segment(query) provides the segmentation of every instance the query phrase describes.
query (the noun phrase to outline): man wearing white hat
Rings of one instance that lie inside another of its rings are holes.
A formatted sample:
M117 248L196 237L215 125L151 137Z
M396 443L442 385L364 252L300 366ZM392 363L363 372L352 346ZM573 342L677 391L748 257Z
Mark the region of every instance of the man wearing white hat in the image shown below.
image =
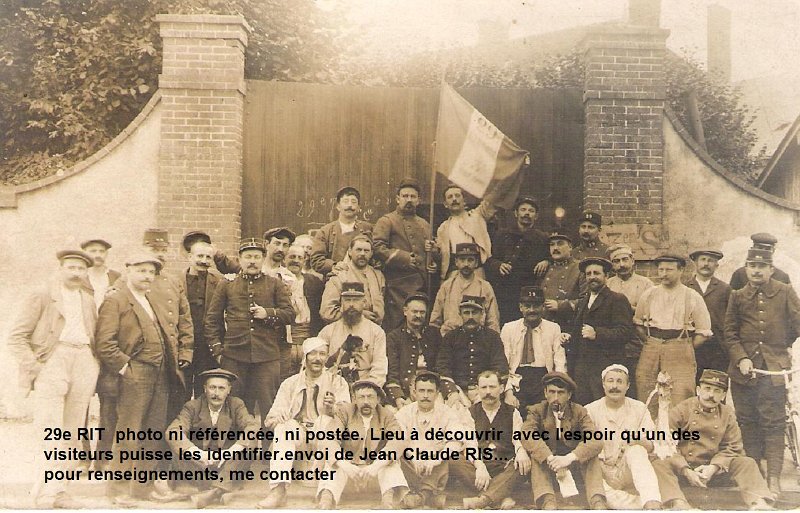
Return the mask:
M283 455L296 450L316 450L322 442L309 444L305 443L307 430L329 430L333 424L334 408L337 403L350 403L350 395L348 383L340 376L325 368L325 363L328 357L328 341L319 337L310 337L303 342L304 358L301 371L297 374L288 378L281 384L264 424L266 428L273 431L276 437L271 450ZM271 509L285 505L288 487L290 480L280 475L292 470L293 460L280 459L271 462L269 474L275 474L279 478L270 480L270 491L268 496L257 505L261 508ZM296 440L286 434L294 432L299 429L301 440ZM331 455L337 446L334 441L327 442ZM325 462L326 466L334 462Z
M653 449L653 443L646 440L641 430L654 433L655 426L648 410L643 402L625 396L629 386L629 371L624 365L612 364L604 369L601 374L605 396L585 406L597 429L615 432L616 436L603 442L603 449L599 456L606 492L606 497L610 507L616 509L661 509L661 499L656 472L650 462L648 455ZM626 442L620 438L623 431L637 433L640 439Z

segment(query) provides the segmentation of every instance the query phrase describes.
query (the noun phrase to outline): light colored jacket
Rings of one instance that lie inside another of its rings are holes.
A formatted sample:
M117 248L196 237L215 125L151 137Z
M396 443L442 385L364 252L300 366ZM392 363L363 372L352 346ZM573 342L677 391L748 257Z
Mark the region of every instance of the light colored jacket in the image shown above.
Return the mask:
M464 217L456 219L450 218L441 223L437 230L436 239L441 251L441 279L446 279L449 268L451 252L449 235L450 225L456 223L458 227L478 245L480 253L480 264L484 264L492 255L491 241L487 227L487 221L493 217L496 211L495 207L483 200L475 209L468 211Z
M306 388L306 382L305 369L301 369L299 373L289 377L282 382L279 388L274 401L266 417L265 425L274 424L275 420L282 417L284 413L288 413L288 417L294 418L300 413L303 406L303 392ZM325 393L332 392L336 403L350 403L350 396L349 385L341 376L325 369L316 383L319 387L316 399L317 412L323 412ZM332 422L332 418L321 414L315 423L320 428Z
M505 354L509 364L509 385L515 385L518 389L520 378L515 372L519 366L525 350L524 343L527 329L522 318L503 325L500 334ZM561 335L561 329L557 323L542 319L540 326L542 347L535 347L533 351L543 351L546 367L548 372L556 371L561 372L566 372L566 360L565 351L560 341ZM516 375L516 382L512 383L514 376Z
M341 318L340 296L343 282L362 282L369 295L367 308L377 315L377 324L381 324L384 318L385 308L384 304L385 280L383 273L368 265L365 270L365 275L352 268L350 262L347 269L331 277L325 285L321 303L320 312L321 318L328 323L333 322Z
M30 391L36 378L44 363L49 359L53 352L65 325L60 281L54 281L47 286L34 292L25 298L11 327L8 342L9 350L19 363L19 383L22 390ZM90 347L93 347L95 329L97 320L97 313L92 293L81 287L80 292L85 329L90 341Z

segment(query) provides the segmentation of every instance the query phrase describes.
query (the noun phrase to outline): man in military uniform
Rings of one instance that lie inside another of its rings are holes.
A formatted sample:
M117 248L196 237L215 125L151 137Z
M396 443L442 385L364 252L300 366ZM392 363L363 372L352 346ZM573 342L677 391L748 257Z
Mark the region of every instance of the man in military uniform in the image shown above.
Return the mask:
M358 235L370 235L373 229L371 224L357 218L360 208L360 193L355 187L345 186L337 191L336 198L336 208L338 212L338 219L323 226L316 232L312 246L310 261L313 269L324 277L328 275L336 264L344 259L353 238Z
M405 318L405 322L403 326L396 328L387 334L387 345L388 373L385 388L388 404L398 408L410 402L410 395L417 372L421 370L429 370L435 366L441 343L441 336L439 330L434 327L428 326L426 322L428 298L425 294L415 294L406 298L403 310Z
M183 248L188 254L190 265L184 274L185 288L190 310L194 332L194 351L191 369L191 376L186 376L190 384L187 388L187 400L191 398L192 389L195 397L199 397L203 394L204 380L198 377L202 372L217 367L204 336L204 319L207 308L211 301L217 284L221 278L219 274L213 267L213 252L210 235L200 231L194 231L186 234L183 240Z
M386 279L385 315L383 325L385 329L390 330L401 324L403 320L402 307L405 298L411 294L424 291L428 277L427 272L426 252L434 251L435 245L429 239L432 229L427 221L415 214L419 202L420 186L416 180L407 178L400 182L396 194L397 209L383 216L376 222L373 233L375 255L384 265L383 271Z
M569 331L570 323L574 315L570 308L578 298L585 287L584 278L580 271L577 261L572 258L572 241L566 234L555 232L549 236L549 249L552 262L544 276L541 286L545 297L545 315L547 319L558 323L564 333Z
M441 267L440 272L441 280L445 280L456 271L455 260L456 250L459 244L468 243L475 244L478 250L478 259L477 274L482 278L486 278L482 266L492 254L492 246L487 227L487 221L493 217L496 210L494 206L485 200L481 202L477 208L467 211L462 189L458 185L450 184L443 191L444 205L448 211L450 217L441 223L437 230L436 241L441 250Z
M343 282L361 282L364 286L366 307L362 314L371 321L379 325L383 322L385 310L384 304L385 280L383 273L369 264L373 254L372 240L366 235L357 235L351 239L346 260L336 264L334 274L327 282L322 297L320 312L322 319L329 323L338 320L341 316L341 306L339 300Z
M524 286L534 285L536 279L545 273L549 264L549 244L547 235L536 227L539 207L533 199L524 197L517 200L513 213L515 222L512 226L501 229L494 236L492 242L492 255L485 263L487 278L493 286L497 296L501 322L506 323L515 319L519 312L518 305L519 291Z
M608 246L600 240L599 236L602 228L602 218L600 214L593 212L584 212L581 219L578 229L579 243L573 248L572 255L578 262L589 257L595 257L604 258L607 256Z
M459 243L456 249L455 257L458 273L453 275L441 284L432 309L430 321L431 326L440 327L443 336L461 325L462 321L460 314L460 302L463 295L482 297L485 311L485 326L497 332L500 330L499 313L496 299L492 285L487 281L476 275L475 271L479 257L479 249L477 245L472 243Z
M233 474L228 473L246 470L249 466L249 460L237 459L210 459L209 451L222 450L224 455L228 457L245 449L255 447L256 441L245 438L240 441L231 439L215 440L195 437L196 433L215 430L248 433L252 438L259 429L258 421L248 411L244 403L240 398L229 395L233 384L238 378L234 373L218 368L205 370L197 375L198 380L203 382L203 392L185 404L179 415L167 427L167 438L174 455L180 452L197 455L197 459L189 460L180 459L174 464L184 470L195 470L211 467L225 477L217 481L205 481L199 480L194 482L202 491L191 496L194 509L201 509L220 501L224 493L232 491L243 483L233 479Z
M233 389L234 395L242 398L250 411L254 413L257 402L263 419L270 408L280 383L280 344L285 343L285 327L294 320L295 314L291 305L288 288L279 280L262 273L263 260L266 251L262 242L256 239L246 239L240 244L239 254L242 270L233 281L221 281L217 286L205 317L205 334L213 356L220 359L221 367L235 373L239 378Z
M745 266L749 283L731 294L725 318L725 337L723 341L729 356L729 370L733 399L746 453L757 461L766 458L768 483L772 492L779 493L784 456L785 402L787 393L782 376L751 376L752 369L780 370L791 368L790 348L795 338L794 333L800 333L800 301L792 286L773 279L772 252L764 249L750 249Z
M642 294L648 289L655 285L650 279L635 272L635 261L632 248L624 244L617 244L610 247L608 251L608 257L612 264L612 269L615 275L607 279L607 286L611 291L625 294L634 312ZM642 342L637 333L626 343L624 361L629 373L629 397L637 397L636 382L636 369L641 354Z
M679 478L691 486L704 488L715 485L735 483L745 504L752 510L771 510L772 494L760 473L756 461L744 454L742 443L742 435L737 424L738 404L736 414L732 407L723 403L728 385L728 374L708 368L703 373L696 390L696 396L688 398L672 408L669 415L670 430L699 433L699 438L688 440L682 437L678 443L676 454L664 460L654 460L653 465L659 476L659 484L664 505L671 509L693 509L687 501L679 485ZM782 439L779 443L782 453L784 448Z
M751 235L752 244L752 249L762 249L767 250L774 255L778 240L773 234L761 232ZM731 277L730 284L731 290L738 290L742 288L748 283L748 279L745 266L737 269ZM791 284L790 278L787 273L773 266L773 270L772 279L787 284Z
M347 378L350 383L356 380L368 379L381 386L385 385L388 368L386 349L386 335L382 328L363 315L366 305L364 287L361 282L347 282L342 284L340 302L342 315L338 320L324 327L319 333L319 337L327 341L329 348L329 358L339 362L340 366L351 365L351 374L355 379ZM349 347L354 341L359 341L355 346Z
M566 372L567 368L566 356L562 343L568 339L568 334L562 334L559 324L543 319L544 306L544 295L539 287L523 287L520 292L519 301L519 310L522 314L522 318L505 324L500 332L505 354L509 364L509 377L505 401L518 409L527 416L527 407L536 404L544 399L541 380L546 373L554 371Z
M714 276L719 263L723 256L721 252L710 249L704 249L691 252L690 257L695 264L696 271L694 277L687 283L688 287L693 289L703 297L710 315L713 335L702 345L695 349L697 364L697 380L701 376L704 369L709 368L720 370L727 370L729 362L727 351L723 346L722 341L724 334L724 319L731 290L729 286Z
M463 498L464 510L482 509L493 506L503 510L512 509L515 505L514 499L510 496L517 484L525 479L526 475L530 473L531 459L518 440L513 439L514 433L519 432L523 422L519 411L501 400L503 387L500 375L496 371L489 370L479 373L477 390L481 401L468 408L474 425L469 428L479 433L494 432L498 434L496 439L481 438L478 442L478 449L492 451L492 458L484 462L482 459L469 460L465 458L452 462L449 469L450 477L455 480L460 480L467 485L469 490L478 492L478 496Z
M640 338L645 341L636 372L638 399L644 401L655 387L658 373L663 370L670 375L673 381L671 401L674 406L692 395L696 370L695 349L701 345L712 335L710 315L703 299L698 293L682 284L680 280L686 261L684 257L674 254L664 254L654 259L661 283L645 292L640 299L634 315L634 323Z
M262 274L278 279L288 285L296 278L284 265L285 255L297 236L289 227L275 227L264 232L263 239L265 254L261 270ZM232 274L241 272L242 267L237 257L229 257L219 250L214 255L215 264L221 273Z
M104 368L106 380L119 379L119 394L117 408L117 430L148 431L163 431L169 419L171 403L177 402L178 396L169 392L185 387L184 378L180 370L188 366L192 361L193 330L188 304L184 314L178 315L176 306L164 303L165 296L156 292L157 274L162 268L161 261L147 252L128 258L125 281L104 302L100 309L96 331L95 351ZM113 465L119 471L131 470L134 465L140 470L155 470L158 461L119 462L119 451L160 450L166 442L125 440L114 444L116 455ZM130 494L131 498L146 498L146 485L132 481L111 481L106 492L118 505L127 506L134 504L125 495ZM174 498L166 482L158 480L150 499L167 501ZM179 295L180 302L187 304L185 296Z
M580 262L579 267L585 276L589 293L578 300L570 340L573 358L569 362L571 375L575 377L578 388L575 395L576 402L584 405L603 397L602 371L608 366L624 360L625 352L625 345L635 334L633 323L633 312L627 299L623 294L611 291L605 284L612 267L611 262L603 258L589 256Z
M603 510L608 509L602 479L602 474L597 457L604 447L600 440L568 440L556 436L556 430L560 428L564 431L595 432L595 426L587 410L570 400L576 389L576 383L567 375L560 372L552 372L545 375L542 381L546 399L531 408L528 416L521 429L522 433L540 433L539 437L524 437L521 444L531 457L531 478L534 502L542 510L557 508L553 478L565 479L565 471L578 471L582 474L585 493L590 509ZM543 439L541 433L547 433L547 440Z
M463 295L459 307L462 325L443 337L436 364L435 370L442 378L442 394L450 405L458 404L463 399L458 392L464 392L471 403L475 402L477 395L476 388L478 375L485 370L494 370L505 378L508 374L508 363L503 349L503 345L498 332L492 329L484 327L485 308L484 297Z

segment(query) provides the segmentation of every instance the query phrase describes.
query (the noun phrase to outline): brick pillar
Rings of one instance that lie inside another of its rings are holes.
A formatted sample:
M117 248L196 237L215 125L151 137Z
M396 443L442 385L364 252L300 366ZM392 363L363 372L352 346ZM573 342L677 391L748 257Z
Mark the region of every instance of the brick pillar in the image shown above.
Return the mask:
M663 199L663 138L662 121L666 88L665 65L666 41L669 31L653 27L623 25L598 29L588 34L584 42L586 67L584 101L586 116L584 182L584 209L599 211L610 223L631 225L661 224Z
M157 220L160 227L169 230L172 257L181 255L180 241L186 232L200 229L208 232L216 246L228 252L233 251L241 235L241 203L243 135L243 110L245 93L244 68L244 52L247 45L249 28L242 16L206 15L157 15L163 46L163 63L159 83L162 99L162 111Z

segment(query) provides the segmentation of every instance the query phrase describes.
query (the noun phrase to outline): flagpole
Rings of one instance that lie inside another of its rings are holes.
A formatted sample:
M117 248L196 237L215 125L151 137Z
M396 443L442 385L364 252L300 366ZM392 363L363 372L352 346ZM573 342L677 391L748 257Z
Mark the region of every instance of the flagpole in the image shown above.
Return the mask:
M433 141L433 163L431 169L429 201L429 235L428 239L432 241L434 237L433 233L434 219L435 193L436 174L438 169L437 141ZM426 251L426 275L427 295L429 299L429 314L432 309L433 275L435 273L429 271L434 263L433 253L430 251ZM438 132L441 120L441 112L442 108L441 103L442 93L443 89L446 84L445 80L446 76L447 66L446 64L441 73L440 88L440 103L437 114L437 121L436 128Z

